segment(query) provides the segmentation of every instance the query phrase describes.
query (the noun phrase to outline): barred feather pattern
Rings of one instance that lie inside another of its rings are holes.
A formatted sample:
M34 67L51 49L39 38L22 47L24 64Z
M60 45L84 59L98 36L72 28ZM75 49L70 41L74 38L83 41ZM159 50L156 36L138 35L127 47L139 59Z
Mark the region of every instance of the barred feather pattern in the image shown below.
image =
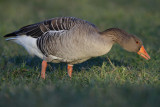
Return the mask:
M25 34L30 36L34 38L37 38L43 35L45 32L50 31L54 31L67 30L71 29L73 26L79 23L88 23L92 26L94 27L96 26L86 21L84 21L80 19L72 17L56 17L58 18L54 18L52 19L46 20L42 22L30 25L25 26L21 28L18 32L15 33L20 34Z

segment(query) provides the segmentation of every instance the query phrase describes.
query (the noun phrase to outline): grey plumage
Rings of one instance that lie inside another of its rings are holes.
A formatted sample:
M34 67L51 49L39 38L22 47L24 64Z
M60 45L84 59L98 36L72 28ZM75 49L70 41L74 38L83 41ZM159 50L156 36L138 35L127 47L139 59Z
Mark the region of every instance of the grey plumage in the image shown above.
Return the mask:
M94 25L89 23L89 22L79 19L75 18L71 18L69 17L67 18L58 18L52 19L51 23L52 22L56 22L54 23L52 23L53 29L57 29L56 30L52 30L45 32L42 36L38 37L37 41L37 45L38 47L45 56L47 61L60 62L65 62L73 64L75 63L79 63L88 59L91 57L93 57L99 55L97 52L98 47L94 45L98 36L99 35L98 30ZM91 54L89 51L90 49L94 49L94 50ZM54 57L54 58L52 57L53 55Z
M96 27L96 26L86 21L77 18L71 17L58 17L60 18L55 18L43 21L43 22L38 23L26 26L10 34L3 36L6 37L11 37L13 36L15 38L10 38L7 40L12 40L25 47L27 51L31 54L34 54L43 59L49 62L66 62L70 64L73 64L80 63L92 57L94 57L102 55L108 53L112 46L114 42L118 42L117 38L125 39L126 38L131 37L127 33L119 29L113 28L114 29L109 29L103 32L100 32Z

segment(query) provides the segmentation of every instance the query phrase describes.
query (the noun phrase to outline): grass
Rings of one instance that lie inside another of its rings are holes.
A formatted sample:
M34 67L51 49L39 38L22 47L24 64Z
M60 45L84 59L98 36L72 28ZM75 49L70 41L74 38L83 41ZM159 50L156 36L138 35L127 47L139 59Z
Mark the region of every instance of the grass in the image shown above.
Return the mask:
M159 15L160 6L159 8L160 0L136 0L132 1L124 0L81 0L77 1L73 0L46 0L48 1L40 0L0 0L0 48L0 107L7 106L32 106L30 107L38 106L42 107L43 106L78 106L76 107L85 106L111 106L150 107L158 107L160 104L160 47L159 41L160 37L160 13ZM32 58L28 54L22 47L14 43L5 41L3 35L12 32L25 25L34 23L57 16L72 16L87 20L95 24L102 30L113 27L118 27L124 29L128 32L136 35L141 38L147 51L151 57L151 60L147 61L139 56L135 53L130 53L125 51L117 45L113 46L111 51L106 55L96 58L91 59L81 64L75 65L72 80L67 75L66 68L66 64L63 63L59 64L55 64L49 63L46 74L46 80L42 80L40 77L41 59L36 57ZM112 65L108 59L108 58L112 61Z

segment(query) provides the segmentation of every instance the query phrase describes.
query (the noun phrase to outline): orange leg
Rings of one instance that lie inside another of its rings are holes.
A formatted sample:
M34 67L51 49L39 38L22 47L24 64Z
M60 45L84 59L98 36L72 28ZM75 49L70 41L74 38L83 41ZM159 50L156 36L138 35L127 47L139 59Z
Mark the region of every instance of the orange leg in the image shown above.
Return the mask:
M47 66L47 62L44 60L43 59L42 63L41 76L42 79L45 79L45 74Z
M73 67L73 65L68 64L67 68L69 77L73 76L72 75Z

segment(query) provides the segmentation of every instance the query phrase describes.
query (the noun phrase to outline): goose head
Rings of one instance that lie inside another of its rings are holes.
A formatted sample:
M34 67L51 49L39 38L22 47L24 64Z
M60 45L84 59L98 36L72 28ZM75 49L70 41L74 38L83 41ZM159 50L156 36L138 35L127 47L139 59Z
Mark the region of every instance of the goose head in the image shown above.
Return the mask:
M130 34L129 34L126 32L120 29L116 28L112 28L108 29L103 32L102 31L102 35L105 35L106 39L108 37L112 37L112 40L120 45L121 47L130 52L135 52L141 56L142 57L148 60L150 59L150 57L146 51L143 45L143 43L137 36Z

